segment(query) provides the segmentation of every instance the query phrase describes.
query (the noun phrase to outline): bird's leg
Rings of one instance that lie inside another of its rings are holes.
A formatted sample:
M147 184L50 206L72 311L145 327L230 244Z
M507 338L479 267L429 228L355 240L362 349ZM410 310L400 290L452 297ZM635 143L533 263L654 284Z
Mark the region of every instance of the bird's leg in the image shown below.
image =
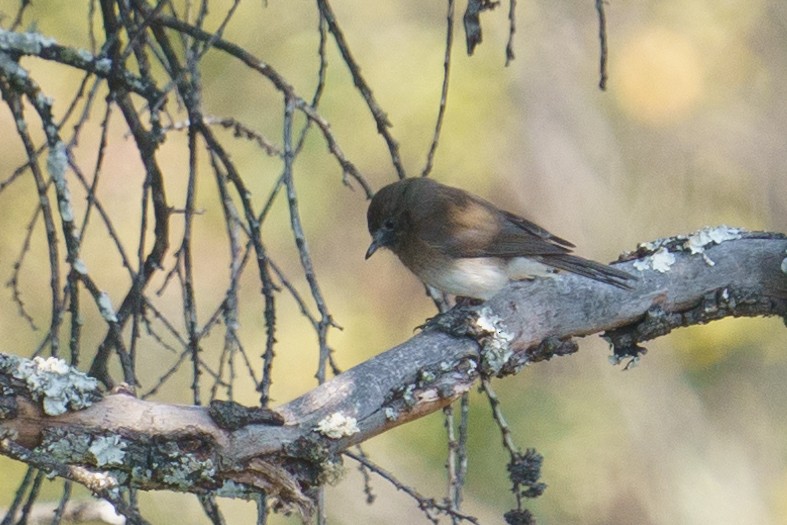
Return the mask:
M472 307L481 305L485 300L469 297L456 296L455 301L455 307Z
M476 311L476 307L483 303L483 300L467 297L461 297L457 296L455 299L455 305L449 310L438 314L427 319L423 324L416 327L416 329L427 330L436 329L457 336L464 336L468 334L468 321Z

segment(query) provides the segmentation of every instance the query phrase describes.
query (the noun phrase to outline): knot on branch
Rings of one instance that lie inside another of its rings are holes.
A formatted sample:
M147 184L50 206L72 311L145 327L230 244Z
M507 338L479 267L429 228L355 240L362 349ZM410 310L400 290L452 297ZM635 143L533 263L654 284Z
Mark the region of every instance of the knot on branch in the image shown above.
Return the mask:
M250 424L265 424L275 426L282 426L285 422L283 416L273 410L263 407L247 407L233 401L219 400L211 400L209 407L209 415L220 428L227 430L236 430Z
M547 361L554 357L559 357L572 354L578 352L578 343L572 338L563 338L552 336L548 336L538 344L530 347L524 351L513 353L496 376L501 377L517 374L522 368L528 364L543 361Z

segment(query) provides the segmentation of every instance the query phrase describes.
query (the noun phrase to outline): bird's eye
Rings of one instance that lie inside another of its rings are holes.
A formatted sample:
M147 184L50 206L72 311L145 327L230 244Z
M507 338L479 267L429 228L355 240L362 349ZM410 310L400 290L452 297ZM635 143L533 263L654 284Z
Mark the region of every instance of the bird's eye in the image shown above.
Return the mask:
M385 228L387 230L393 230L395 225L393 219L387 219L383 224L383 228Z

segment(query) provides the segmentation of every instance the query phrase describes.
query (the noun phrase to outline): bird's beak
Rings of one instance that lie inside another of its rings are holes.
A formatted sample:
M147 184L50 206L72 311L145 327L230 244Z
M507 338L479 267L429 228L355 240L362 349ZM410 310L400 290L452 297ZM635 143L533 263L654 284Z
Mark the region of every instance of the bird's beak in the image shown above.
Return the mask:
M372 241L365 255L365 259L369 259L378 249L386 245L385 233L381 228L372 234Z
M380 246L377 239L375 238L370 245L365 255L365 259L369 259L373 254Z

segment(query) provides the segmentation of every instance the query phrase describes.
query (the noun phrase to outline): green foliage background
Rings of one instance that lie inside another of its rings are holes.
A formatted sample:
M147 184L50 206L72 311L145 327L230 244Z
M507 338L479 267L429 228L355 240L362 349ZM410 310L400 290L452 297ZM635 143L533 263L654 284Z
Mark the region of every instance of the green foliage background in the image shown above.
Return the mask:
M514 62L504 68L507 6L483 15L484 42L470 58L465 53L461 28L457 26L446 119L433 177L475 191L575 242L580 255L606 261L641 242L721 223L748 228L785 231L787 136L786 4L778 0L729 1L671 0L608 4L610 59L608 91L598 91L598 28L593 2L519 1ZM606 345L594 338L582 342L579 354L537 365L496 385L520 447L536 447L545 456L544 479L550 489L531 507L541 523L622 524L762 524L787 522L787 336L780 320L736 320L684 330L652 343L640 367L624 373L608 364ZM363 261L367 239L364 194L341 185L341 170L314 131L295 167L306 231L319 278L333 316L344 329L330 334L339 364L346 369L404 340L434 309L420 285L389 253ZM332 4L362 71L390 119L409 175L417 175L424 164L439 100L445 33L445 2L361 2L334 0ZM271 64L307 98L316 85L317 13L312 2L243 2L224 36ZM326 94L320 107L348 156L376 188L395 179L388 153L334 46L330 44ZM209 54L202 71L206 113L237 118L280 143L281 97L240 65L217 53ZM371 457L428 496L444 496L445 431L439 413L382 435L367 444ZM498 523L513 504L506 480L505 455L483 399L473 395L469 476L464 510L486 523ZM39 223L22 275L25 304L40 327L36 332L18 317L7 288L0 304L1 350L25 355L39 343L48 315L45 239ZM282 403L312 388L317 359L315 339L292 302L282 301L273 399ZM358 473L349 469L345 481L327 491L332 523L426 523L413 502L377 479L377 503L366 506ZM198 281L199 312L206 316L221 299L228 259L223 250L223 219L210 183L200 183L197 226L198 272L218 277ZM141 211L135 199L144 176L131 138L115 136L100 195L129 228L119 234L133 244ZM28 179L0 193L0 278L7 280L36 204L34 185ZM87 48L87 2L36 2L25 17L37 30L71 46ZM207 522L192 496L159 493L142 495L142 508L154 522ZM261 203L280 171L280 164L240 140L233 155ZM81 78L63 66L24 59L61 115ZM294 279L300 274L285 204L281 198L264 232L270 249ZM117 258L95 234L84 248L88 265L115 301L126 287ZM185 133L171 132L164 147L170 195L182 195L187 171ZM0 178L5 178L24 161L8 110L0 107ZM263 341L258 289L251 280L241 293L249 305L241 322L246 337ZM170 402L191 402L185 371L155 398ZM76 159L91 167L99 138L96 127L81 138ZM252 504L223 501L232 524L253 521ZM140 379L150 387L162 369L161 358L141 359ZM97 316L85 319L85 349L102 338ZM0 507L9 504L18 475L0 479ZM238 384L237 400L254 405L258 397L250 385ZM0 13L11 17L19 2L0 0ZM214 2L211 17L217 24L229 2ZM204 344L207 359L221 348L219 336ZM18 464L0 459L2 473L23 473ZM165 291L174 313L180 304L178 293ZM297 522L277 515L272 523ZM72 186L77 204L85 196Z

